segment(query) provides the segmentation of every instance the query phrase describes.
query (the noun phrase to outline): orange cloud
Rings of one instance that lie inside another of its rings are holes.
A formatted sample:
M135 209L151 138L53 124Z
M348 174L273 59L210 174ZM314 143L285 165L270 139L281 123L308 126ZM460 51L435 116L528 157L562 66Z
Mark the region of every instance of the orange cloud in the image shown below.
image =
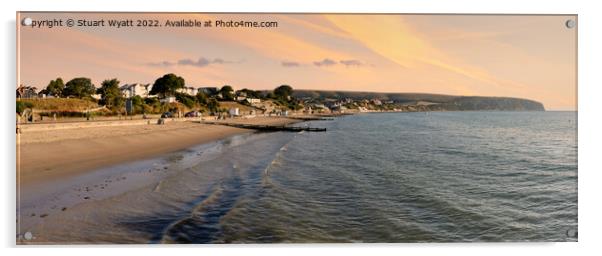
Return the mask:
M461 63L457 60L453 60L444 53L438 49L429 44L427 40L422 38L418 32L414 31L406 23L401 16L381 15L368 15L364 16L342 15L330 15L326 18L340 28L353 36L354 39L360 42L378 54L389 59L400 66L406 68L420 68L419 65L426 64L434 66L490 85L501 86L508 88L520 88L522 85L499 80L484 70Z

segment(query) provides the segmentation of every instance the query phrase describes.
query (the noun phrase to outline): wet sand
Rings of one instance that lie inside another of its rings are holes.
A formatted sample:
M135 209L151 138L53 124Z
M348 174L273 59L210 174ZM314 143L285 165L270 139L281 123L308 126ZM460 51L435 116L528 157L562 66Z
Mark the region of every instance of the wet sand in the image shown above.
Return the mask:
M163 154L180 150L196 145L210 142L240 133L253 132L251 130L222 126L210 125L188 122L170 122L164 125L141 125L106 127L93 127L74 129L40 131L20 134L17 139L18 185L25 186L46 181L64 178L106 166L153 157ZM240 122L252 124L286 124L299 122L299 120L271 117L259 117L247 119L235 119L225 120L229 122Z

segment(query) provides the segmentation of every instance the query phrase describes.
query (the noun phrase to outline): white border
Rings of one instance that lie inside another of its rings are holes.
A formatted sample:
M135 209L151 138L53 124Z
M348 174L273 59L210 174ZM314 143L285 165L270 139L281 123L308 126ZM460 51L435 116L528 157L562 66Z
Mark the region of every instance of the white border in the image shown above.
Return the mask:
M599 104L602 93L600 53L600 41L601 10L595 6L596 1L554 0L543 1L507 0L462 0L446 1L428 0L412 1L374 0L350 0L292 1L262 0L258 1L240 0L207 1L191 0L154 1L150 0L135 1L115 0L93 1L69 0L28 0L20 2L3 1L1 10L2 16L2 55L4 59L1 63L3 81L0 102L4 108L2 118L2 169L2 219L0 241L4 247L15 247L15 182L14 91L16 85L15 70L15 11L167 11L192 12L295 12L436 13L579 14L579 107L579 243L525 243L461 244L362 244L340 245L235 245L170 246L166 247L182 249L179 253L208 253L232 255L261 255L272 254L301 255L314 254L377 255L384 254L439 255L443 254L482 255L578 255L600 253L600 205L601 169L596 161L601 143L601 137L597 131L601 131L600 120L602 109ZM23 254L98 255L112 253L104 250L129 250L136 247L149 255L164 255L166 250L154 250L165 246L100 246L73 246L67 250L54 245L32 250L25 248L10 248L1 255ZM193 250L203 248L201 252Z

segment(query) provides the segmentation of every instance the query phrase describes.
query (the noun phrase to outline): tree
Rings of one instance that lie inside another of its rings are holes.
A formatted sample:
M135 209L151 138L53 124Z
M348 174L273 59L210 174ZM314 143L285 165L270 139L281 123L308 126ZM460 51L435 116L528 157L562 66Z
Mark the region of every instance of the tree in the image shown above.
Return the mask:
M103 81L100 88L96 92L101 95L100 105L102 104L113 110L119 109L123 106L124 100L119 86L120 80L119 82L116 78L112 78L114 79L108 80L108 79Z
M163 77L157 79L153 85L152 89L150 92L151 95L158 95L161 97L174 96L178 89L184 88L185 84L185 80L183 78L176 75L172 73L164 75Z
M81 77L79 78L75 78L71 80L66 84L64 89L62 93L63 96L74 96L80 98L90 97L95 92L95 88L90 79L88 78Z
M177 101L178 101L183 104L187 107L189 108L193 108L195 104L196 97L183 93L176 93L175 96Z
M134 114L139 113L146 112L145 109L144 105L144 100L140 95L136 95L130 98L130 99L132 102L132 106L133 108L132 113Z
M38 96L36 87L26 86L20 85L16 90L16 97L19 98L34 98Z
M203 105L207 104L208 97L204 92L200 91L199 91L196 96L196 100L199 104L203 104Z
M219 103L216 99L212 98L211 97L208 101L207 106L210 112L214 113L218 112L219 108Z
M45 90L45 94L51 95L55 97L59 97L62 96L63 91L65 87L63 80L60 77L55 80L51 80Z
M224 100L234 100L234 92L233 88L229 85L224 85L220 90L219 92Z
M162 105L160 101L160 100L155 97L152 98L145 98L144 101L144 106L148 106L144 108L146 109L147 108L150 110L146 112L151 112L155 113L163 111L162 110Z
M240 89L239 93L243 93L249 98L261 98L261 91L256 91L249 89L245 88L241 90Z
M260 99L264 99L265 98L264 93L260 90L255 90L254 93L256 97Z
M38 92L38 96L41 97L44 95L48 95L49 94L47 89L42 89L42 90Z
M288 85L282 85L274 89L274 95L279 99L285 100L289 100L290 96L292 95L293 91L292 87Z
M266 96L266 98L268 98L272 99L276 98L276 97L273 91L269 91Z

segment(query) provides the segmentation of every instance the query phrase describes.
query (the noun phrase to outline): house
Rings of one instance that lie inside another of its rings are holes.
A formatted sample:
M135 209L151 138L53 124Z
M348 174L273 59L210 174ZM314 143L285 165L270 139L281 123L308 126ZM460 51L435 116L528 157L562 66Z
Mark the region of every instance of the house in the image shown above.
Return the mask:
M253 104L257 104L261 103L261 99L255 98L247 98L245 99L248 103Z
M129 98L136 96L139 96L143 98L147 98L150 96L150 92L152 89L153 84L145 84L135 83L133 84L127 84L120 87L121 92L124 98Z
M220 90L216 87L201 87L197 88L197 93L199 92L203 92L205 94L210 96L213 95L218 94L216 93Z
M198 89L194 87L183 87L185 88L178 89L177 92L178 92L186 94L193 96L197 94L198 93Z
M162 103L174 103L176 102L176 98L174 96L171 96L164 98L159 101Z
M314 109L329 109L323 104L314 104L313 107L314 105Z

